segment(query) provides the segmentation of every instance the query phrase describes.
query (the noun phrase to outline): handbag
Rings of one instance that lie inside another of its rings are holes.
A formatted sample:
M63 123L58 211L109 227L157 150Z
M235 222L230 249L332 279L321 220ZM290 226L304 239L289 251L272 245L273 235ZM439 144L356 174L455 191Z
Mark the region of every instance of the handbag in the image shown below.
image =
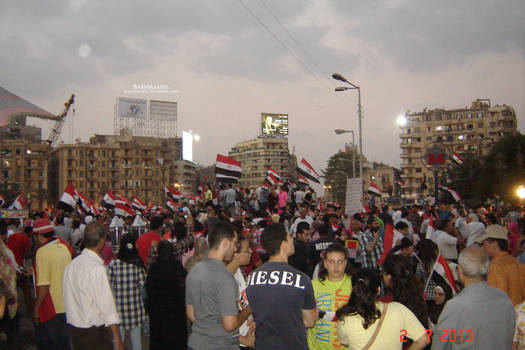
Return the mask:
M376 327L372 336L368 342L362 350L366 350L370 349L374 342L382 325L383 321L385 317L388 306L388 304L384 304L384 307L382 311L381 315L379 319L378 325Z

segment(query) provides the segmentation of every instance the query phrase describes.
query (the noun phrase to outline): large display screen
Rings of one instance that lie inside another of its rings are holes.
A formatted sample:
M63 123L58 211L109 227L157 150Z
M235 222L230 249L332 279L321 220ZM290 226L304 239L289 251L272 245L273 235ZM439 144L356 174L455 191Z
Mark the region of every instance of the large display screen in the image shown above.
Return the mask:
M192 163L193 159L193 136L191 133L186 131L182 131L182 156L183 160L191 161Z
M135 118L146 118L147 114L147 100L125 98L119 97L118 102L118 117Z
M273 136L288 136L288 114L283 114L261 113L261 131L262 135Z

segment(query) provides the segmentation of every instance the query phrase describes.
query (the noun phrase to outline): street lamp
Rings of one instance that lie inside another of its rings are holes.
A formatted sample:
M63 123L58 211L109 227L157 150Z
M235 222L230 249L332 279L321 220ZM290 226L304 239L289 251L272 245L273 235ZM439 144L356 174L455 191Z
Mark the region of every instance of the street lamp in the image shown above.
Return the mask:
M398 126L403 127L407 125L408 121L408 120L405 115L401 115L397 118L396 122Z
M362 140L362 127L361 104L361 100L360 87L350 82L344 77L338 73L333 73L332 76L333 79L341 81L350 85L350 87L335 87L335 91L339 92L353 89L357 90L358 94L358 117L359 139L359 163L360 169L359 176L362 177L363 170L363 166L362 161L363 161Z
M354 131L352 130L334 129L335 133L338 135L346 133L351 133L352 135L352 152L353 160L352 158L353 170L353 178L356 177L355 157L355 146Z
M525 198L525 187L521 186L517 189L517 191L516 192L518 196L521 200L524 200Z

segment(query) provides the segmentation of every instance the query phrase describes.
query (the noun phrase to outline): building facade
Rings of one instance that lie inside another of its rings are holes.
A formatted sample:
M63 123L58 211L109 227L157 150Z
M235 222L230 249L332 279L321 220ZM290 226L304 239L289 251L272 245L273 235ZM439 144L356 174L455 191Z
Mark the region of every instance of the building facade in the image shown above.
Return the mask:
M178 188L180 192L184 195L189 196L195 196L198 184L198 166L193 162L185 160L175 160L174 163L175 178L177 181L176 183L171 185L175 188Z
M130 199L135 195L147 204L161 204L165 203L164 185L172 186L180 181L177 177L177 162L181 156L181 138L158 139L151 137L133 136L130 130L125 129L118 135L96 135L90 138L90 142L79 142L75 144L62 144L53 150L50 167L50 186L56 202L69 183L73 183L77 191L98 203L107 191L111 190Z
M51 147L46 143L39 142L31 139L0 139L0 193L6 197L6 206L9 206L16 196L23 193L28 204L27 209L36 209L45 208L48 204L50 194L48 190L48 160L51 153Z
M246 188L252 188L260 185L266 179L268 167L271 167L283 178L289 177L295 171L295 167L292 163L295 158L290 155L287 138L267 137L258 137L254 139L237 143L229 152L229 156L239 162L242 167L242 175L239 181L239 186Z
M379 162L373 162L365 161L363 165L364 180L365 192L371 182L380 188L383 192L385 196L390 196L394 195L395 183L396 178L399 176L400 170L392 166Z
M436 146L444 150L449 159L454 151L460 155L464 152L472 152L482 155L487 154L492 145L505 136L513 135L517 129L516 113L512 107L505 105L491 105L490 100L484 99L476 99L470 107L450 109L425 109L420 112L406 114L406 124L401 127L401 166L402 172L401 177L403 182L402 193L406 198L418 198L432 190L434 181L431 168L427 168L426 155L431 148Z

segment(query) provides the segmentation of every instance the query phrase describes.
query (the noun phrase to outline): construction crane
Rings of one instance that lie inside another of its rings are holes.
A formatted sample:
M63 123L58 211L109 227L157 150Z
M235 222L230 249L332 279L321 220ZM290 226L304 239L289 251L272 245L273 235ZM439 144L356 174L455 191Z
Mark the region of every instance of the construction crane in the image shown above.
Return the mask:
M56 122L49 135L47 140L48 144L52 147L54 147L59 137L65 122L66 117L69 111L71 106L73 105L75 96L76 95L72 94L69 99L64 105L65 107L63 111L60 115L56 116Z

